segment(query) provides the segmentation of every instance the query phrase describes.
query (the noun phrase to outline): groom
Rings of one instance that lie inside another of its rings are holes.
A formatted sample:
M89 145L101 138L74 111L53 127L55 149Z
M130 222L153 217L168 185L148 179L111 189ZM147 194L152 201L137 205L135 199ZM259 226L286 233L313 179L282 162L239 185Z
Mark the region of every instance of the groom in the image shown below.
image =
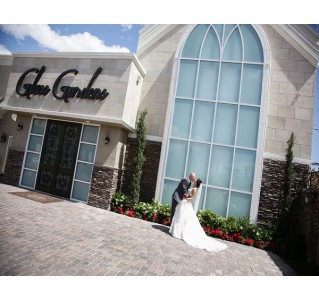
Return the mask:
M183 178L179 183L172 196L171 213L171 220L172 222L175 213L175 209L178 203L179 203L183 200L184 196L184 194L188 192L188 190L190 187L192 182L194 183L196 180L196 174L192 172L191 172L187 178Z

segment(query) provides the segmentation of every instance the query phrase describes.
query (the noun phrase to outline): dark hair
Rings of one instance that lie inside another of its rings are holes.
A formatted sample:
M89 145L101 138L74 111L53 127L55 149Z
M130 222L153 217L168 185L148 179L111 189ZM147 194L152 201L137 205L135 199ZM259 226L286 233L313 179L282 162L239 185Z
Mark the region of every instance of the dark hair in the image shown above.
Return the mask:
M198 178L196 182L196 187L199 188L202 182L202 180Z

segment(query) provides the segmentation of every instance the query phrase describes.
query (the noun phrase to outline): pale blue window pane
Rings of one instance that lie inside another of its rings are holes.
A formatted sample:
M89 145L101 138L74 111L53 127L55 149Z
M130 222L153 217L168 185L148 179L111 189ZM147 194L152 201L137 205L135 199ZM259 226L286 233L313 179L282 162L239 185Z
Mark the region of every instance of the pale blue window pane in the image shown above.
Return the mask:
M43 137L41 136L30 135L29 143L28 146L28 150L36 152L41 152L41 149Z
M199 178L204 182L206 182L208 164L207 164L209 157L210 146L207 144L197 143L191 142L190 145L189 152L187 169L186 174L188 174L191 172L195 172L197 177L198 178Z
M23 173L21 184L22 185L27 187L34 188L35 184L36 176L36 172L34 171L28 170L24 170Z
M236 127L237 113L237 105L223 104L218 104L217 107L216 117L216 121L214 135L214 142L229 145L234 145L235 131Z
M194 91L196 79L197 67L198 64L197 61L183 60L181 60L179 75L177 90L177 97L187 97L192 98L194 95Z
M85 183L74 181L73 191L72 194L72 198L80 201L87 202L89 191L90 185L87 183Z
M205 209L209 209L213 211L215 213L221 216L226 217L228 200L228 193L230 193L226 190L217 189L213 188L208 188L207 191Z
M250 215L251 199L251 195L250 195L234 192L231 193L230 202L228 216L243 217L249 217Z
M260 105L261 95L262 84L263 70L263 66L259 65L249 65L245 64L243 70L242 90L241 93L241 103L246 103L251 104Z
M228 37L229 36L236 25L237 24L227 24L225 25L224 34L224 39L223 43L225 43Z
M164 184L162 196L161 203L163 204L167 204L171 205L173 192L174 192L179 183L179 181L183 178L181 177L178 181L168 180L164 180Z
M263 51L261 43L259 38L256 32L252 26L250 25L241 25L240 27L242 32L244 44L244 59L245 61L256 62L263 62L264 58L263 57Z
M213 100L217 99L216 98L216 93L217 89L218 77L219 63L211 62L206 62L202 61L200 64L199 75L199 77L197 89L197 98Z
M223 35L223 31L224 25L220 24L216 24L212 25L216 31L219 38L220 43L222 43L223 37L222 39Z
M184 177L184 173L186 158L187 142L178 140L175 140L171 139L170 142L168 154L167 164L166 169L166 177L170 177L175 179L179 179Z
M240 149L236 149L235 156L234 166L233 171L232 188L238 190L249 192L252 192L255 164L255 160L256 152L254 151Z
M196 101L195 104L194 115L192 127L192 136L191 134L192 139L209 142L211 141L212 128L214 117L215 104L210 102Z
M222 63L221 70L220 80L219 95L218 99L222 101L233 102L238 102L239 94L240 83L241 71L241 64L226 63Z
M241 38L238 27L230 36L228 40L226 43L223 54L223 60L236 61L241 61L242 59L242 43Z
M237 145L239 146L251 148L257 148L258 127L259 125L259 108L255 107L242 106L240 107L239 116L239 120L237 132Z
M85 144L81 143L80 148L78 160L89 162L93 162L94 160L95 150L96 146L95 145Z
M76 171L75 178L82 181L90 182L93 169L93 165L89 164L85 164L85 163L78 162Z
M216 34L213 28L210 28L208 33L205 39L205 41L203 45L201 56L202 59L212 59L219 60L220 58L220 47L218 39Z
M199 53L203 38L208 28L208 25L197 25L193 30L188 37L183 49L182 56L182 57L191 58L197 58L199 57Z
M211 156L211 161L209 179L209 184L211 185L223 187L228 188L230 187L230 180L232 167L233 153L233 148L227 147L217 146L213 146Z
M33 122L32 126L31 133L35 134L44 135L45 126L46 124L46 120L40 119L34 119Z
M90 143L95 143L97 142L99 127L95 126L84 125L83 129L82 140L82 141Z
M37 170L39 161L39 154L28 152L26 156L25 164L25 168L34 169L32 170Z
M173 122L172 126L171 135L172 137L181 138L188 138L190 131L190 127L192 110L192 106L193 102L188 100L176 99L175 103L174 112Z

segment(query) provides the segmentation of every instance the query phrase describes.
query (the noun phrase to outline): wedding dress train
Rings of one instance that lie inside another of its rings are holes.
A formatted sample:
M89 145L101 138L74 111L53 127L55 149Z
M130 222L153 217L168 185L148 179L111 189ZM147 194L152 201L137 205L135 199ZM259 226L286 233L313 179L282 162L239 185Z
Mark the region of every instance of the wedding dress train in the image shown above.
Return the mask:
M177 206L175 212L169 231L173 237L184 240L187 244L193 247L208 250L206 251L214 252L221 251L227 248L227 245L214 239L214 238L207 236L202 227L199 221L193 208L192 203L186 200L182 200Z

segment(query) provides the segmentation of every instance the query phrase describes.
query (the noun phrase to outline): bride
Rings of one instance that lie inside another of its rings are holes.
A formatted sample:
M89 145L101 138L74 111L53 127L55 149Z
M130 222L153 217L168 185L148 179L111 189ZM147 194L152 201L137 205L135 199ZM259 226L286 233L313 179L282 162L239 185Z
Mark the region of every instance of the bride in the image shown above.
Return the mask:
M201 180L197 179L195 188L189 190L190 196L185 195L182 201L177 205L173 219L171 225L169 232L173 237L184 240L187 244L193 247L207 250L212 252L219 251L226 249L227 245L218 241L213 238L206 235L196 215L202 189ZM193 209L192 202L195 204Z

